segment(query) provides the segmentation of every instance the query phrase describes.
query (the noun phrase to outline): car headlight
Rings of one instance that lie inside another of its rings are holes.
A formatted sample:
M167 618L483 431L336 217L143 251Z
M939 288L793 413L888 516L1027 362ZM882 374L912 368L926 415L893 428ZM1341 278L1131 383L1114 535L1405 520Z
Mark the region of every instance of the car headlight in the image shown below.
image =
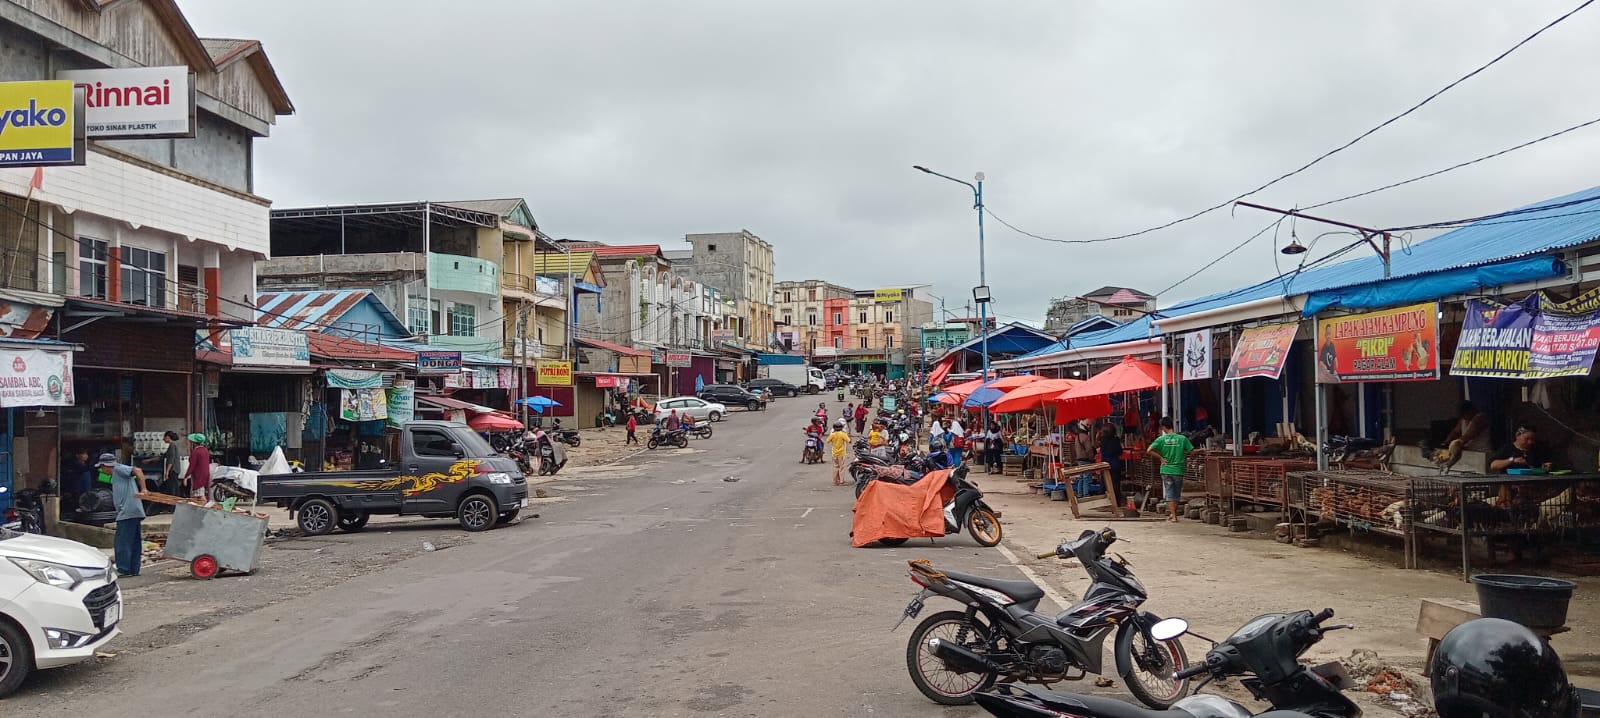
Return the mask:
M513 479L508 472L491 472L483 475L491 484L500 485L513 484Z
M85 579L76 568L67 565L33 559L17 558L9 558L12 562L39 582L69 590L73 589Z

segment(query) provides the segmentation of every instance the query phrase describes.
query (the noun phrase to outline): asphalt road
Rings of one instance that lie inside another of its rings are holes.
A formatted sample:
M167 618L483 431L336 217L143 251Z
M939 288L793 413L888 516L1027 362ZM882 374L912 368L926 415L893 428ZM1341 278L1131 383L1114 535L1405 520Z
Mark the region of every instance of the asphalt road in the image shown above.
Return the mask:
M916 588L905 576L905 560L922 556L956 569L1022 578L995 549L982 549L965 535L888 549L855 549L848 543L852 490L830 485L828 466L797 464L802 427L814 401L781 399L768 412L736 413L686 450L659 450L545 485L560 501L542 507L542 516L360 571L364 540L389 555L394 545L463 535L446 523L435 523L386 534L341 535L296 541L335 540L350 571L324 586L253 600L295 567L280 561L252 578L209 581L207 592L236 587L235 604L259 607L229 613L227 596L213 597L210 619L128 655L50 674L0 706L5 716L386 716L549 715L640 716L965 716L982 714L974 708L944 709L921 697L907 677L904 656L909 627L888 631ZM130 599L129 616L158 609ZM174 581L169 594L181 597L185 584Z

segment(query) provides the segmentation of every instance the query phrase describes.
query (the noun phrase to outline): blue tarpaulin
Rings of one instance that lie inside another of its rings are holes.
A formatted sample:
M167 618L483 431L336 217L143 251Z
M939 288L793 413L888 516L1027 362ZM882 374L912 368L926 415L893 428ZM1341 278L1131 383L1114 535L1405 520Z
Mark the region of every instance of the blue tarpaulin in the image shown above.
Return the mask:
M1307 298L1302 312L1303 316L1310 317L1325 309L1337 307L1352 309L1377 308L1427 301L1478 290L1561 276L1567 272L1566 265L1553 256L1541 255L1481 266L1457 268L1429 274L1419 275L1310 293Z

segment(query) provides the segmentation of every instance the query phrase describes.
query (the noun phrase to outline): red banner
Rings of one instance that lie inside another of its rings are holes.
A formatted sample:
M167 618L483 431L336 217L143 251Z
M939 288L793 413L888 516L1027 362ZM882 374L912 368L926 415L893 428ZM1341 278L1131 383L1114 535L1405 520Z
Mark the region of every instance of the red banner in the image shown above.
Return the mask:
M614 388L622 385L625 378L613 375L600 375L594 377L595 385L598 388Z
M1295 323L1250 328L1243 331L1235 347L1225 379L1232 380L1255 377L1279 378L1286 358L1294 340L1298 327Z
M1367 313L1318 320L1316 370L1317 382L1336 383L1370 381L1416 381L1437 379L1439 375L1438 344L1438 303L1432 302Z

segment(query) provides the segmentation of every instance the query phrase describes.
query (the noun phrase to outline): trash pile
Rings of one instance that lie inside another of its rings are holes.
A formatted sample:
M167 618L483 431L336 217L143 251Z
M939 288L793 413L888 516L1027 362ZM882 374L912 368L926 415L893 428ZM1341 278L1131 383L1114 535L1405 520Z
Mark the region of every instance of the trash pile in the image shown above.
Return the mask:
M1421 718L1434 715L1431 705L1431 698L1424 690L1420 696L1417 688L1422 678L1384 662L1375 651L1368 649L1358 649L1341 661L1359 689L1376 695L1379 702L1409 718Z

